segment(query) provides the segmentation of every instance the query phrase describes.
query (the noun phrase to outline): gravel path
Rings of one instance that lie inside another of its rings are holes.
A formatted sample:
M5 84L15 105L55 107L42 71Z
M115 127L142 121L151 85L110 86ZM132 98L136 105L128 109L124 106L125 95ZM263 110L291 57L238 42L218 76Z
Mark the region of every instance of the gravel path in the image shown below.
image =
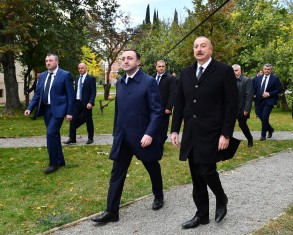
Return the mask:
M45 136L40 136L36 137L29 137L7 138L0 138L0 148L11 147L35 147L46 146L46 140ZM108 134L104 134L106 135L98 135L94 137L94 144L97 145L111 145L113 140L112 135ZM293 131L286 131L284 132L274 132L272 139L273 140L280 140L293 139ZM77 145L84 145L87 140L87 136L77 136ZM234 132L234 137L238 138L239 139L246 140L242 132ZM252 134L255 140L259 140L260 136L260 132L258 131L254 131L256 132L252 132ZM62 142L67 140L69 138L66 136L62 136L61 138ZM171 141L169 137L167 141Z
M217 234L226 235L238 235L249 234L267 223L272 219L281 215L286 208L293 202L293 186L292 182L293 174L292 168L293 162L293 149L270 156L252 161L234 170L220 173L221 180L229 199L227 216L220 224L214 223L215 199L212 193L210 193L210 216L211 222L207 225L202 225L195 229L185 230L181 230L181 223L193 217L195 211L195 207L191 197L192 188L190 184L178 187L165 191L165 205L160 211L153 211L151 208L153 197L149 196L143 198L123 207L120 211L120 221L116 223L111 223L101 226L97 226L88 217L67 225L61 228L57 228L43 234L66 235L92 235L96 234L103 235L164 235L190 234L211 235Z

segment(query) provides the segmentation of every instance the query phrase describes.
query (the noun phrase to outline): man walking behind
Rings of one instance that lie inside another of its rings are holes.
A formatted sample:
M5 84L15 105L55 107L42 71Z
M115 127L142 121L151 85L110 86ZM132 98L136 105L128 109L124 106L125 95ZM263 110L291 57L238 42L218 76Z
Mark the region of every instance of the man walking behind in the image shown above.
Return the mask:
M248 141L248 147L252 147L253 145L253 138L250 132L249 128L247 124L247 120L250 118L250 114L252 105L253 97L254 93L251 79L250 79L242 74L241 70L241 66L237 64L232 65L236 77L238 90L239 93L238 108L237 118L239 126Z

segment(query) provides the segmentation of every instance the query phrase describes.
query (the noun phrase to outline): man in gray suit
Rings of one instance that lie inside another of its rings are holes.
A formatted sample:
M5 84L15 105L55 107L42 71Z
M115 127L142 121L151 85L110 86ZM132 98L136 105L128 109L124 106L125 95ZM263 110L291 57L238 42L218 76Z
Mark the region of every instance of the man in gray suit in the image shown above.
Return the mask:
M250 115L252 103L254 92L252 85L252 80L242 74L241 70L241 66L237 64L232 65L236 77L239 94L238 112L237 116L238 124L248 141L248 147L252 147L253 145L253 138L250 132L249 128L247 124L247 121L250 117Z

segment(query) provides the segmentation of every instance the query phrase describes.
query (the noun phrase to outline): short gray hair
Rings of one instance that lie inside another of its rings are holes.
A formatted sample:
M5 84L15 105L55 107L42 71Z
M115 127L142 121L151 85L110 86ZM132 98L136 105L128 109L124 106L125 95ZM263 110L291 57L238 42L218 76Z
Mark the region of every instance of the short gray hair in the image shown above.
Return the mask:
M234 70L235 68L241 70L241 66L237 64L233 64L232 66Z
M272 68L273 67L272 64L266 63L265 65L264 63L264 67L268 67Z

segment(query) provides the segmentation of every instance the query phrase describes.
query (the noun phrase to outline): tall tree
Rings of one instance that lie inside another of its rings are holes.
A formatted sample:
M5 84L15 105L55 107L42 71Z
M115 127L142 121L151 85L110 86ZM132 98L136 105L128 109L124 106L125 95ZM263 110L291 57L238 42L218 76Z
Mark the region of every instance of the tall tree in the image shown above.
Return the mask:
M17 55L21 51L21 47L18 41L18 37L23 37L27 35L28 30L27 25L31 23L31 17L26 10L29 6L28 2L23 0L14 0L16 1L3 0L0 4L0 63L3 69L6 94L6 103L4 109L1 113L12 113L12 109L17 109L21 107L21 105L18 93L18 85L16 77L15 64L15 60Z
M122 12L117 10L119 6L115 0L110 0L108 6L104 5L101 14L96 14L95 12L91 12L91 41L92 41L90 45L100 56L102 58L107 62L108 68L106 72L106 77L104 87L104 99L108 100L111 85L110 80L110 74L112 65L116 62L120 53L131 39L136 32L136 30L130 27L130 17Z
M150 7L148 3L146 10L145 23L146 24L150 24L151 23L150 18Z
M178 14L176 9L175 8L174 15L174 16L172 24L178 25L179 23L178 18Z

